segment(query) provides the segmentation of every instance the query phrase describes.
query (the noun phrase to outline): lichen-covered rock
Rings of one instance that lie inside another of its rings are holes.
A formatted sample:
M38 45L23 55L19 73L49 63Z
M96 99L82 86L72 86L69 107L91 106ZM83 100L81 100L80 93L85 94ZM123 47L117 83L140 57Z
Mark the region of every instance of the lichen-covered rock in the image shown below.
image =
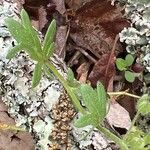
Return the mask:
M120 2L124 2L126 3L125 8L125 15L131 22L131 27L127 28L124 29L120 34L120 40L121 42L125 42L127 45L127 47L126 48L129 53L135 54L140 53L140 59L147 70L149 73L150 71L150 0L119 0Z
M51 132L53 127L52 120L50 117L50 112L53 106L57 102L60 95L60 91L58 90L60 86L59 82L57 80L51 81L45 76L43 77L39 86L35 89L31 89L31 81L34 64L26 55L22 52L15 57L18 57L11 60L5 59L9 49L15 45L16 41L13 39L5 26L4 19L7 17L12 17L18 20L18 16L19 12L16 5L13 1L3 1L0 7L0 86L0 90L2 97L3 102L8 106L8 113L15 119L16 125L26 129L31 132L32 132L35 137L36 141L35 140L37 149L44 150L48 150L48 144L50 144L49 136Z
M43 76L41 81L39 85L34 89L31 88L31 82L32 74L34 67L34 63L22 52L11 60L6 59L7 51L17 43L11 36L4 24L4 19L9 16L19 21L19 12L13 0L3 0L2 3L0 1L0 92L2 96L2 99L8 107L8 112L15 120L16 125L26 129L31 133L35 141L35 150L49 150L49 146L52 144L50 140L50 136L52 136L57 140L64 139L63 143L67 140L69 144L68 147L73 150L82 149L92 149L93 146L95 149L100 150L106 148L109 143L105 138L101 138L105 140L98 141L100 134L97 130L92 132L87 136L86 135L90 130L92 126L82 129L74 128L71 122L74 115L74 110L72 105L69 101L69 96L64 99L60 96L62 87L61 87L59 82L56 80L51 81L47 76ZM32 144L28 141L24 140L23 145L23 149L29 143L30 146ZM65 107L63 106L67 106L64 113L63 110L55 111L56 106L59 109ZM16 137L20 138L24 135L18 133ZM53 131L57 129L57 135L55 136ZM54 143L53 148L54 150L56 145L61 143ZM60 150L66 150L65 148L61 147ZM67 131L67 132L59 133L63 130ZM68 136L68 130L70 132L70 136ZM31 147L25 149L32 149L32 145ZM86 138L82 139L85 134ZM56 121L57 117L60 120ZM22 149L19 146L18 148L20 150ZM70 148L70 143L72 144ZM55 63L55 60L52 61ZM68 140L67 138L71 138Z

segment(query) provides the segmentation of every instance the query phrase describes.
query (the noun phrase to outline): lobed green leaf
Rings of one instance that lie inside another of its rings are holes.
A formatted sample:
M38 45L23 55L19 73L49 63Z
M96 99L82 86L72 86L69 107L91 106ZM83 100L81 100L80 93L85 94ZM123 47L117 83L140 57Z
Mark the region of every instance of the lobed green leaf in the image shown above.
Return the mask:
M84 127L88 125L91 125L94 120L93 121L93 116L90 114L86 114L82 116L78 119L76 121L74 124L76 127L80 128Z
M42 73L42 68L43 64L39 62L35 65L34 73L33 71L32 83L32 87L35 88L39 83L41 79Z
M97 107L99 107L95 105L95 103L97 100L98 99L96 91L89 85L87 84L82 84L80 88L81 94L86 107L87 107L90 113L96 114L96 116L99 116L100 115L98 110Z
M137 107L138 112L144 115L149 114L150 112L150 96L147 94L146 94L142 96L138 102Z

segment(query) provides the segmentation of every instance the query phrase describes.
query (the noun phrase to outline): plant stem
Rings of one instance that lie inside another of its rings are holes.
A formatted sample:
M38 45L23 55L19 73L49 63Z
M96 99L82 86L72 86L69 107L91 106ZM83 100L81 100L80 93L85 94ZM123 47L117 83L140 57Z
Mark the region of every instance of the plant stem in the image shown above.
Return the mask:
M127 137L130 133L131 132L134 125L139 116L140 113L137 112L133 120L132 121L131 125L129 129L125 135L124 138L125 141Z
M119 145L121 149L122 150L129 150L128 146L125 144L123 140L119 138L115 135L105 128L99 125L100 126L96 127L97 129L103 133L105 133L103 134L107 136L107 138L109 138Z
M136 98L140 99L142 97L129 93L128 93L125 91L121 91L119 92L108 92L107 94L111 96L124 95Z
M53 64L49 62L46 62L46 65L53 73L58 79L62 84L65 89L73 102L75 106L78 110L80 113L84 114L85 112L85 111L81 105L79 101L74 93L75 92L71 92L73 91L71 90L63 76L59 73Z

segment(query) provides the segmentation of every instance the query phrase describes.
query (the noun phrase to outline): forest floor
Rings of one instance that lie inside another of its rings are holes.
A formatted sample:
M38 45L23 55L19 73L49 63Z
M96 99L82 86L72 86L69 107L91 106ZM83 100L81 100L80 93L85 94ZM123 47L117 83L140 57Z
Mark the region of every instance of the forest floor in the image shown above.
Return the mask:
M136 77L132 83L127 81L124 76L124 73L118 70L116 66L116 58L124 58L128 54L126 50L126 44L119 41L119 33L125 28L130 27L130 20L127 20L124 16L124 6L120 6L117 2L113 6L110 1L104 0L49 0L31 0L17 0L11 1L0 2L1 8L13 9L16 14L15 19L19 16L19 13L23 7L29 15L32 24L40 34L41 39L43 38L50 23L54 18L57 23L57 28L55 42L55 51L54 62L65 77L67 68L71 68L75 74L75 78L81 83L89 83L95 88L98 81L102 82L107 92L115 92L124 91L133 95L142 96L141 88L148 88L148 86L143 79ZM83 140L82 139L91 128L77 129L72 125L72 121L76 113L66 93L62 89L62 85L55 79L51 82L48 77L43 77L39 87L35 90L31 92L30 89L31 76L33 69L33 62L22 53L10 62L4 60L2 53L0 57L0 72L1 87L0 114L0 122L2 128L5 125L17 125L23 127L27 127L29 132L19 131L12 130L12 127L7 126L6 130L0 130L0 150L32 150L36 149L43 150L49 149L53 150L57 149L66 150L64 149L73 150L79 149L98 150L115 150L119 149L113 141L109 140L95 129ZM107 118L108 123L106 125L109 130L118 134L121 135L125 134L131 125L131 121L134 117L136 112L136 105L138 99L127 95L116 96L110 96L110 109ZM45 130L52 130L50 137L53 142L49 144L49 139L42 138L43 135L48 133L39 134L46 125L50 125ZM0 35L0 39L7 44L2 49L8 48L8 42L13 42L9 45L14 45L13 40L7 40L11 36ZM144 68L141 64L137 64L135 60L131 68L135 71L144 72ZM146 122L142 117L139 122L149 129L149 120L147 116ZM67 126L65 131L61 129L62 125ZM60 113L64 117L62 118L56 119ZM51 122L53 123L54 129L51 129ZM40 120L39 125L34 123ZM54 93L49 96L47 94L52 92ZM33 98L34 103L29 100ZM38 109L35 113L34 109ZM43 148L39 148L42 144ZM26 105L24 100L27 100ZM50 104L52 106L46 106Z

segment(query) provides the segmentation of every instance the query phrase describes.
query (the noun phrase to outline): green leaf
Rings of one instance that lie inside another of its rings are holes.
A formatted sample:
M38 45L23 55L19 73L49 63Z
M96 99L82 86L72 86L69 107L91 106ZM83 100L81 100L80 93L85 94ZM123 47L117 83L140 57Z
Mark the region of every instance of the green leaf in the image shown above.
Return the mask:
M127 65L125 60L121 58L117 58L116 63L117 68L121 71L126 70L127 69Z
M146 94L142 96L138 102L137 107L138 112L144 115L149 114L150 112L150 96L147 94Z
M144 75L144 81L147 83L145 84L150 84L150 73L146 73L148 74Z
M47 50L48 52L51 43L53 42L56 31L56 22L57 21L53 20L48 28L48 29L45 36L43 43L43 50L45 55L47 55Z
M148 143L150 147L150 134L146 134L148 135L145 135L144 139L145 145L148 145Z
M129 146L131 150L148 150L150 149L145 146L150 142L147 143L147 140L149 140L149 137L141 130L136 127L135 126L124 140L128 145Z
M53 42L51 43L46 55L48 57L46 58L50 58L53 54L55 49L55 43Z
M41 58L39 54L38 56L38 54L35 50L35 48L31 47L30 46L23 43L20 44L23 46L23 50L26 51L31 58L32 59L36 61L41 61Z
M54 80L54 76L50 69L45 65L43 65L43 69L45 73L48 77L49 78L52 80Z
M34 40L32 38L32 36L31 36L29 31L24 28L25 27L20 24L20 23L13 19L9 18L8 17L5 21L6 25L8 28L13 37L15 38L19 45L21 42L22 47L23 45L23 50L27 51L27 52L30 56L30 57L35 59L33 60L37 60L41 61L42 59L42 55L41 55L42 53L37 52L37 48L38 49L34 43Z
M87 84L82 84L80 88L81 94L86 107L87 107L90 113L96 114L96 116L99 116L99 111L97 110L97 106L95 105L95 101L99 100L98 99L96 91L89 85Z
M80 83L75 79L73 71L69 68L67 72L67 82L70 87L72 87L76 88L80 86Z
M101 85L103 84L99 82L97 85L97 89L98 99L96 104L95 104L97 108L98 111L99 109L99 113L101 118L100 117L101 120L104 119L105 115L106 117L107 109L107 98L105 89L103 85Z
M134 83L135 77L134 73L129 71L125 71L125 78L128 82L132 83L133 81Z
M11 58L15 57L15 56L19 51L23 50L23 46L20 44L14 47L10 50L9 51L6 57L7 59L11 59Z
M30 35L27 31L20 23L15 20L11 18L7 18L5 21L5 23L9 30L11 34L16 40L19 44L22 43L26 43L24 44L31 46L29 47L33 47L33 41L30 36Z
M39 39L38 34L34 29L31 24L29 17L27 13L23 8L21 11L21 15L22 23L24 27L27 31L27 33L28 31L30 35L34 42L34 44L37 48L37 51L41 52L42 48L41 50L41 44Z
M75 121L74 125L79 128L86 127L84 126L91 125L93 121L93 116L90 114L86 114L80 117L80 118Z
M35 67L33 74L32 81L32 87L35 88L39 83L41 79L42 72L42 68L43 64L38 62Z
M132 65L134 61L134 57L130 54L129 54L125 57L125 61L127 65L127 66L131 66Z
M67 72L67 80L69 81L73 81L75 79L73 71L69 68Z

